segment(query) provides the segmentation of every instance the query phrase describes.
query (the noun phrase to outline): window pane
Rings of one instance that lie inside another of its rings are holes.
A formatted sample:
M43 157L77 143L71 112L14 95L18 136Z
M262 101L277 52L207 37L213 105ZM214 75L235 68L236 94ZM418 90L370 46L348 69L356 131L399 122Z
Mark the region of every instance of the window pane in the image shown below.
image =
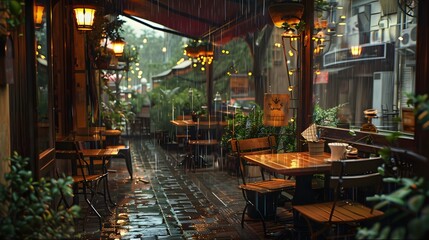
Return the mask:
M393 130L409 131L398 119L407 108L407 93L414 93L415 79L415 60L417 19L415 5L399 6L397 1L382 0L378 1L361 1L342 0L338 1L316 1L315 9L314 34L314 75L315 119L318 124L359 129L370 120L374 124L378 131ZM370 109L376 110L376 115L370 116L375 111L364 111Z
M51 130L49 122L50 118L49 103L49 82L48 59L48 44L46 22L46 6L43 1L39 1L35 8L35 19L36 57L36 68L37 90L36 89L37 97L37 104L38 126L38 144L39 154L50 147L50 134Z

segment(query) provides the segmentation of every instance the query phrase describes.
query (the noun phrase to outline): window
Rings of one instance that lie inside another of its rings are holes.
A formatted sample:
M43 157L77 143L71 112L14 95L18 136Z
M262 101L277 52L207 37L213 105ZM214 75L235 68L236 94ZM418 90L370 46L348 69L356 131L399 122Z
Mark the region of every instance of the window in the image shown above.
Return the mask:
M313 75L315 108L327 109L339 106L335 122L322 120L321 124L360 129L364 123L371 121L376 127L378 131L403 131L403 124L396 119L402 118L402 110L407 110L407 93L414 93L415 79L417 11L414 4L400 6L397 1L382 0L378 1L363 1L339 0L319 2L315 3L315 28L313 32L314 54L314 62L315 70ZM377 118L363 112L368 109L376 109Z

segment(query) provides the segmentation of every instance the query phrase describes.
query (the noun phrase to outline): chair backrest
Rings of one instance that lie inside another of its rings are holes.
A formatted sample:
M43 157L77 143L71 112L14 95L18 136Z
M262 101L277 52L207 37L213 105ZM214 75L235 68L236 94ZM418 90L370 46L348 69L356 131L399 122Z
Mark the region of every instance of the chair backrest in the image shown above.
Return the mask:
M84 179L87 172L89 168L89 165L85 160L82 155L79 151L79 147L77 142L73 141L57 141L55 145L56 154L55 155L56 159L62 159L72 161L71 163L72 167L73 175L77 174L82 175Z
M353 159L333 161L332 164L331 170L330 187L335 188L350 188L361 187L374 186L381 183L382 177L378 171L378 167L383 164L383 160L380 156L375 158Z
M375 158L353 159L333 161L332 164L331 170L330 187L334 189L334 200L331 211L329 221L331 221L335 210L336 204L338 200L343 189L357 188L370 187L376 189L377 192L380 188L382 180L382 177L377 168L383 164L383 160L380 156ZM373 207L371 211L372 213Z
M256 154L273 153L274 149L272 143L276 141L274 136L266 136L268 137L251 138L247 139L235 140L235 147L239 159L240 173L242 180L244 184L246 183L245 168L246 164L247 164L243 157L243 156L247 155ZM233 139L230 143L233 144ZM234 147L232 144L232 150Z
M275 142L275 140L274 136L270 136L266 137L252 138L238 140L236 141L237 147L237 152L241 155L251 154L270 153L274 150L273 147L272 142L276 143Z

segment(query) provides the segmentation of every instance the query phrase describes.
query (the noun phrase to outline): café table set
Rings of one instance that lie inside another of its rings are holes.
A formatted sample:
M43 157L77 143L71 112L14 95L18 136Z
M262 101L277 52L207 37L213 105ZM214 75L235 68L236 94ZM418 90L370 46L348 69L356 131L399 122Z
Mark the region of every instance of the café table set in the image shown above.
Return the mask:
M100 214L93 204L95 200L96 195L103 195L105 206L108 212L112 213L111 207L117 206L116 205L111 196L110 192L108 174L109 176L108 163L112 157L117 157L121 149L119 148L102 148L103 143L107 140L105 136L99 132L105 129L93 129L86 134L82 133L57 140L56 155L58 160L68 160L67 164L71 165L71 176L86 175L89 179L89 176L97 174L101 176L100 181L103 185L103 189L100 191L96 188L93 196L88 201L87 197L85 200L99 218L101 218ZM78 159L80 155L88 164L87 173L83 174L81 173ZM79 204L79 197L74 193L73 204ZM68 146L72 146L64 148L63 146ZM63 156L69 156L68 158Z
M189 165L190 168L195 168L195 162L199 161L200 168L205 162L204 157L195 158L201 154L199 154L201 150L204 150L204 155L207 156L208 150L209 147L213 148L219 145L219 142L216 137L219 133L219 128L226 126L228 122L222 121L218 121L214 116L213 118L209 118L203 121L198 120L194 121L191 119L178 119L170 121L173 126L180 128L186 128L186 134L184 134L185 138L185 143L191 146L192 152L194 153L193 156ZM211 131L215 130L214 135ZM213 167L214 165L214 159L213 161ZM190 134L192 132L195 134Z

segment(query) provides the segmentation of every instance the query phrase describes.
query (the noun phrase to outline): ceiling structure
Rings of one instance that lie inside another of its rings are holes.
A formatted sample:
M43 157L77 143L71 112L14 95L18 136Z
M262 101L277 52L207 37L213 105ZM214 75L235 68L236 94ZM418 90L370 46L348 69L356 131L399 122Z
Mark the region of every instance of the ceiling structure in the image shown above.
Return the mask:
M260 30L267 24L273 24L268 12L268 5L271 0L124 0L122 4L122 14L136 20L136 18L144 19L167 27L167 31L191 38L209 40L217 44L223 44L237 37L241 37Z

